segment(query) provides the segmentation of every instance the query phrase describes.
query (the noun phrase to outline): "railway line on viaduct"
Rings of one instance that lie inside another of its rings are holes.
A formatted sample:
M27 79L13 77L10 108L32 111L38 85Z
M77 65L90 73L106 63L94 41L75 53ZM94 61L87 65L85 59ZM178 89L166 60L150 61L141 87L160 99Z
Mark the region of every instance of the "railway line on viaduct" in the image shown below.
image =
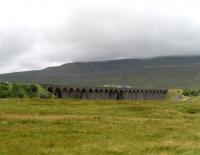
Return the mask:
M145 89L125 88L117 88L97 87L77 87L73 86L57 85L45 84L41 84L41 86L49 92L55 95L56 97L61 98L68 98L87 99L99 99L118 100L159 100L164 99L166 95L168 90L166 89Z

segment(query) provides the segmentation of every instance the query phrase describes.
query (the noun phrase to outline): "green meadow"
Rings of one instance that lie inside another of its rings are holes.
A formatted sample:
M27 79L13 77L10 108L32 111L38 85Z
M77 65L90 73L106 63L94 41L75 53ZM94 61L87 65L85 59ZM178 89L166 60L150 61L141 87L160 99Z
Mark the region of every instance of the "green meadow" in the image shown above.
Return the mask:
M183 101L173 101L169 100L161 101L114 101L86 100L30 99L0 99L0 154L3 155L147 155L171 155L175 154L186 155L196 155L200 154L200 99L196 97Z

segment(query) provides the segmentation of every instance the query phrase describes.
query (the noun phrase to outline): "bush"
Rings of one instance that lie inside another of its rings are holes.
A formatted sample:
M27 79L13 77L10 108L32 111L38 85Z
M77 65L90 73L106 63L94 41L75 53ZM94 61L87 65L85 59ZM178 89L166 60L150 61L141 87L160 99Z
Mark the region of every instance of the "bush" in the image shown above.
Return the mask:
M36 84L29 84L13 83L14 84L10 83L11 84L5 83L0 83L0 98L6 98L10 97L15 98L21 98L28 97L30 98L37 97L38 88ZM42 95L42 97L47 98L52 97L48 94L46 95Z
M200 91L198 90L194 92L194 96L198 96L200 93Z
M11 89L13 97L18 96L19 89L20 89L18 85L17 84L13 84L12 91Z
M38 89L38 88L35 84L31 84L30 86L31 92L36 93L37 93Z
M195 96L199 96L200 94L200 90L184 90L183 93L184 96L191 96L189 97Z
M14 97L25 98L23 97L27 96L30 98L34 98L32 97L36 96L37 90L38 92L38 87L34 84L29 85L27 84L15 84L17 83L13 84L12 91L12 96Z
M8 92L10 91L0 90L0 98L6 98L11 96L12 95Z
M13 84L12 91L11 90L12 96L12 97L16 97L23 98L26 96L24 89L22 88L21 87L19 84Z
M190 92L188 90L184 90L183 93L184 96L190 96Z
M8 90L9 89L7 84L5 83L0 83L0 90Z
M20 88L24 90L28 93L31 93L31 90L29 85L22 84L21 83Z
M24 98L25 96L25 94L21 92L19 92L18 95L19 98Z

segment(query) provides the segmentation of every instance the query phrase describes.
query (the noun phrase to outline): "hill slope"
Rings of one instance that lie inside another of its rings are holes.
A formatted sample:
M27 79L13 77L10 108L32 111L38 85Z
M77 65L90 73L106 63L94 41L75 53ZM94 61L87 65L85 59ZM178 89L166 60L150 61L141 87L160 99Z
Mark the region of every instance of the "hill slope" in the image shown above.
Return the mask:
M33 84L14 83L13 83L0 83L0 98L40 98L47 99L54 98L54 96L39 85Z
M66 64L60 66L54 67L50 67L42 70L22 72L5 74L0 74L0 81L23 82L50 83L57 84L93 86L101 86L105 84L119 84L130 85L142 88L146 87L151 88L200 88L200 56L182 56L178 57L161 57L145 59L131 59L115 60L99 62L78 62Z

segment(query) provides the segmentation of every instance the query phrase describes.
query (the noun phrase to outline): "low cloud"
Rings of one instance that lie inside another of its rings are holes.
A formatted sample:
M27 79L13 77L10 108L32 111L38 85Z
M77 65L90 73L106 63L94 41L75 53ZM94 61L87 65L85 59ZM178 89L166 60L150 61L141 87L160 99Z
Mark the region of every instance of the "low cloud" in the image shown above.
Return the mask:
M76 61L95 61L122 58L140 58L170 55L196 55L200 54L200 29L198 24L187 18L175 18L154 12L137 13L129 10L103 9L83 9L69 14L70 17L61 25L51 29L19 28L5 30L0 28L0 73L43 68L52 65L58 65L64 63Z

